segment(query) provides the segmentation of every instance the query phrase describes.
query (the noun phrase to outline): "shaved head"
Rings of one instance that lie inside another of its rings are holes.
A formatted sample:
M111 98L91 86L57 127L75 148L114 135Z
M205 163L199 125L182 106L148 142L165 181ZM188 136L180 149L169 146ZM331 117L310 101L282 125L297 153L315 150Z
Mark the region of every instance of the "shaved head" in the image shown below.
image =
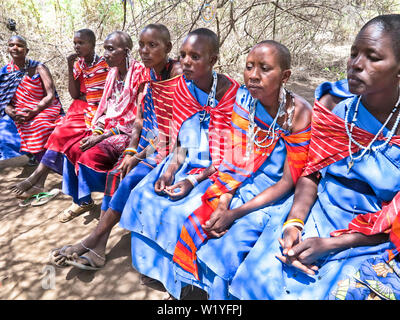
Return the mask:
M291 68L291 57L290 52L288 48L282 44L276 41L272 40L265 40L255 45L252 49L256 48L260 46L271 46L275 48L278 54L278 58L280 66L282 70L287 70Z
M205 28L198 28L188 33L187 38L195 35L203 39L208 43L210 50L210 54L213 55L218 55L219 53L219 41L218 37L212 30Z
M117 43L116 45L121 48L127 48L131 51L133 47L133 43L131 38L128 33L127 33L123 31L114 31L107 36L105 40L109 40L113 38L117 39Z
M75 34L82 38L84 38L90 42L94 47L96 43L96 37L93 31L89 29L82 29L77 31L76 30Z
M14 35L10 37L8 41L9 42L13 40L18 40L24 44L27 49L27 42L24 37L23 37L19 35Z
M168 29L165 25L161 24L149 24L145 26L141 32L142 33L148 30L157 30L159 34L162 41L166 44L170 43L171 41L170 33Z

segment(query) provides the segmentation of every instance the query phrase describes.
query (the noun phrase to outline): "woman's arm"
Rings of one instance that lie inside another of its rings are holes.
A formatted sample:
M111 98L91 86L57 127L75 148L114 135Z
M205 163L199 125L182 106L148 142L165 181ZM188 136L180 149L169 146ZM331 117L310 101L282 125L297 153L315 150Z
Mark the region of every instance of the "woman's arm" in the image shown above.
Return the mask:
M318 177L318 173L315 173L308 176L300 177L297 183L295 190L293 203L287 219L287 221L297 221L299 220L304 222L307 218L310 211L317 198L317 192L319 179ZM286 227L283 234L283 239L279 240L283 249L284 256L292 246L300 242L301 240L300 232L301 230L293 224Z
M179 145L175 149L174 154L173 152L172 158L166 170L156 182L154 186L155 193L162 194L166 193L166 187L170 186L174 179L175 174L186 159L187 149Z
M80 84L80 83L79 79L74 79L74 71L73 73L74 68L74 64L78 56L76 53L72 53L74 54L70 54L67 58L68 70L68 89L70 94L73 99L78 99L81 97Z
M314 275L318 268L315 264L318 259L329 254L331 254L351 248L362 246L373 246L389 241L389 235L384 233L373 235L365 235L361 233L352 233L350 234L344 234L337 237L325 238L314 237L312 238L308 238L291 248L288 252L286 256L277 256L282 262L289 264L310 275Z
M136 105L137 103L137 112L132 131L131 136L130 142L127 150L131 149L136 150L138 146L140 139L143 126L143 109L139 103L142 99L145 91L143 86L141 87L137 96ZM118 169L121 171L121 180L142 160L146 158L152 148L150 144L149 146L140 152L140 154L133 154L129 153L125 154L123 160ZM151 153L155 152L153 149Z
M165 193L170 196L171 200L178 200L184 197L199 183L206 179L210 176L217 171L213 164L212 164L199 174L197 175L188 176L188 178L178 182L171 186L165 187Z
M234 221L254 211L267 206L277 201L289 193L293 189L294 185L287 160L285 160L284 171L281 179L275 184L269 187L256 196L239 207L231 210L229 210L225 203L230 203L233 193L223 196L225 197L222 202L220 201L218 208L213 213L210 218L204 226L205 230L210 234L223 234L227 231ZM227 202L228 198L230 202Z
M45 65L39 64L37 67L37 71L39 74L43 85L44 91L44 96L34 109L29 109L26 108L21 110L23 114L23 123L32 119L38 114L52 104L55 97L55 88L53 80L49 70Z

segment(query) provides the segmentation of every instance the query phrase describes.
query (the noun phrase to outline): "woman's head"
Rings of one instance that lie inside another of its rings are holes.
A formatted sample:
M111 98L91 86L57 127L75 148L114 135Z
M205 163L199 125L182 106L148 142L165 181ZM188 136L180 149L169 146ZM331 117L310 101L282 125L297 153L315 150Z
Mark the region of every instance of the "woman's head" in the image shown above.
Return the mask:
M26 56L27 55L29 51L26 40L21 36L17 35L14 35L9 38L8 43L8 53L10 54L14 61L23 60L25 60Z
M74 46L75 51L79 57L84 57L84 58L88 57L92 58L94 54L95 51L96 39L95 35L93 31L89 29L82 29L75 32L73 40Z
M399 83L400 75L400 15L396 14L390 15L383 15L375 17L364 25L356 37L352 46L347 65L347 75L350 91L355 94L360 95L364 95L396 89Z
M259 99L264 105L265 103L272 104L279 96L280 88L289 80L291 73L290 67L291 63L291 56L289 50L283 45L278 42L271 40L267 40L256 44L250 51L246 59L246 64L244 72L244 80L245 84L253 98Z
M126 62L129 55L133 47L133 43L131 38L128 33L121 31L114 31L107 36L105 40L103 45L104 49L104 57L107 63L111 67L122 67L126 66Z
M191 32L187 35L180 48L180 61L183 71L183 73L188 80L195 80L210 75L213 67L217 61L219 52L219 43L217 35L211 30L204 28L200 28Z
M172 45L169 31L167 27L161 24L149 24L140 32L139 37L139 52L142 61L146 67L150 68L154 68L157 72L161 72L167 62L168 55L172 48Z

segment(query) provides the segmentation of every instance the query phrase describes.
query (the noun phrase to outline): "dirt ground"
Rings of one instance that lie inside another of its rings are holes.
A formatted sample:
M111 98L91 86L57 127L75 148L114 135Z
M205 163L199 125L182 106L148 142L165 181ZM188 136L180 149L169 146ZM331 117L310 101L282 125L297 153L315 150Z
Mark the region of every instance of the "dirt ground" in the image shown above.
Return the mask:
M117 225L112 231L106 256L107 260L105 267L98 271L84 271L74 267L56 268L48 263L48 256L51 249L70 244L75 244L86 236L98 224L102 194L96 193L93 197L97 205L95 209L78 217L67 223L59 223L57 217L60 212L71 204L70 197L62 194L43 206L22 208L18 206L18 201L8 189L13 184L28 176L36 168L27 166L27 157L22 157L0 161L0 201L2 205L0 209L0 299L5 300L158 300L163 298L166 294L140 284L139 275L131 266L130 242L130 233ZM314 87L293 83L288 87L312 103ZM46 189L61 188L61 177L56 174L50 174L46 182Z

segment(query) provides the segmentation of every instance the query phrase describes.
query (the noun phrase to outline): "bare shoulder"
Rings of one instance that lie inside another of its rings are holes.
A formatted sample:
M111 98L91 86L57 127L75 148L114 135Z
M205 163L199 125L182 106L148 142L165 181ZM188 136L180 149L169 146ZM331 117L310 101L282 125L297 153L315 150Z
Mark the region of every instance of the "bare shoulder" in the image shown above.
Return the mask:
M175 61L173 64L172 69L171 67L170 77L172 78L176 76L180 75L184 72L183 71L182 67L179 61Z
M311 104L302 97L294 93L292 94L294 95L295 113L293 119L293 130L294 132L299 131L305 128L311 123L312 113L312 108Z
M227 76L222 74L218 74L217 83L217 91L216 96L217 100L220 100L227 91L228 91L232 84L232 82Z
M323 106L332 111L335 106L341 101L344 99L334 96L328 93L328 94L323 95L319 100L319 101Z

